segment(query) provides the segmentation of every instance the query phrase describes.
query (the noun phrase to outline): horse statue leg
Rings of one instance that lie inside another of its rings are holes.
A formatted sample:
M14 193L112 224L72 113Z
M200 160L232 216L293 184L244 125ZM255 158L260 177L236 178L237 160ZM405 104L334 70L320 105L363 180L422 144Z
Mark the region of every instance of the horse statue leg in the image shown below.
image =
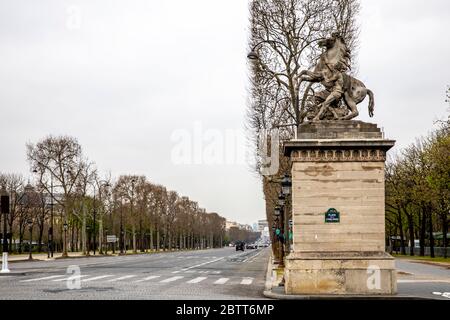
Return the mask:
M344 95L344 100L351 112L346 116L341 118L341 120L350 120L358 116L359 114L359 112L357 108L357 104L351 95L347 92L345 92Z
M368 109L370 118L374 116L374 96L373 92L365 87L364 83L354 78L350 78L351 82L348 90L344 91L344 100L349 109L350 109L351 113L345 117L341 118L343 120L349 120L356 117L360 114L357 109L357 105L364 101L367 95L369 96L369 102Z

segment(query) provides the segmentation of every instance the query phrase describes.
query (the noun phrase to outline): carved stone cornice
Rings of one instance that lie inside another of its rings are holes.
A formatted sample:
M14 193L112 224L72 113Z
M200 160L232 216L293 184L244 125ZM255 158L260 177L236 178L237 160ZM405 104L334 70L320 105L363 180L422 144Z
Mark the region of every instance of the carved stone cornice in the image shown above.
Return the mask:
M296 162L345 162L349 161L354 162L382 161L382 162L386 161L386 151L379 149L331 149L323 150L316 148L318 149L307 149L292 151L291 156L291 161Z

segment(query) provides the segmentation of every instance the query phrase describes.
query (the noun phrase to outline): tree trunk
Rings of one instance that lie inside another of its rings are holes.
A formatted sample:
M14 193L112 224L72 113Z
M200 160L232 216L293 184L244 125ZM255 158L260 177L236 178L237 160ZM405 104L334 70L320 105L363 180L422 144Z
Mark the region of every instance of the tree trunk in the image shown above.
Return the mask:
M43 223L39 225L38 234L38 251L39 253L42 252L42 243L43 237L44 225Z
M448 226L447 213L445 213L441 215L442 219L442 223L443 241L443 245L444 255L443 253L444 258L447 258L447 254L448 238L447 240Z
M160 250L160 232L159 227L157 227L156 236L156 249L158 253Z
M100 216L99 221L98 236L99 254L103 254L103 245L104 241L103 236L103 220L102 216Z
M429 240L430 246L430 257L433 258L435 257L434 246L433 226L433 218L432 211L430 210L428 215L429 217L429 226L430 242Z
M136 253L137 252L136 241L136 230L134 222L132 224L132 233L133 249L133 253Z
M152 252L154 250L153 237L153 229L150 229L150 251Z
M82 251L83 255L85 255L87 254L87 250L86 246L87 242L86 229L86 209L84 205L83 204L82 213L83 211L82 222L81 239Z
M407 214L408 226L409 233L410 249L410 256L414 256L415 255L414 251L415 243L414 224L414 222L412 216Z
M425 244L426 226L426 215L425 211L422 211L420 225L420 256L425 256Z
M401 253L402 255L406 255L405 243L404 236L403 226L402 219L402 215L400 210L399 209L397 216L398 220L400 237Z

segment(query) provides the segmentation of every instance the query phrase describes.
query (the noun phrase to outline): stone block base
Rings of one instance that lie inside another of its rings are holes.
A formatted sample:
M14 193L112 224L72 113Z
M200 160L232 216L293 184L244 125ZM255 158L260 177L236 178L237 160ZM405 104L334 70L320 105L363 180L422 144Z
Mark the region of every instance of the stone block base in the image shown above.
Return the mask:
M384 252L329 252L313 253L298 252L292 253L286 258L285 277L285 290L286 294L308 295L391 295L396 294L397 290L395 264L394 258Z

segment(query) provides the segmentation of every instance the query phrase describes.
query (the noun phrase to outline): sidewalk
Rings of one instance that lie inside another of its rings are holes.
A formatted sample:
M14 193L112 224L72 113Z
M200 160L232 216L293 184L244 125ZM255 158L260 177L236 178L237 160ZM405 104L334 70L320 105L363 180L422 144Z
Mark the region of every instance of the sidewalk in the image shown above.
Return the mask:
M68 252L68 258L80 258L103 257L124 256L145 254L166 253L181 251L179 250L166 250L160 249L159 252L155 250L154 251L142 252L139 251L135 253L131 250L127 250L126 254L120 254L118 250L114 254L110 251L106 254L100 254L97 252L94 256L92 250L89 256L85 255L81 252ZM61 252L54 252L53 257L48 259L48 253L33 253L32 255L33 261L53 261L59 259L63 259ZM8 254L8 263L21 262L25 262L30 261L28 252L23 254ZM195 251L197 250L180 250L182 251ZM0 266L1 264L1 255L0 253Z
M32 254L33 261L52 261L58 259L62 259L62 253L57 253L55 252L51 258L48 258L48 254L46 253L40 253ZM29 254L9 254L8 257L8 261L9 263L20 262L24 262L29 261ZM104 257L107 255L101 255L97 253L95 256L91 253L90 256L83 255L83 253L81 252L69 252L67 258L74 258L97 257ZM112 255L114 254L109 253L107 256L117 256L117 254ZM0 260L0 265L1 263L1 258Z

